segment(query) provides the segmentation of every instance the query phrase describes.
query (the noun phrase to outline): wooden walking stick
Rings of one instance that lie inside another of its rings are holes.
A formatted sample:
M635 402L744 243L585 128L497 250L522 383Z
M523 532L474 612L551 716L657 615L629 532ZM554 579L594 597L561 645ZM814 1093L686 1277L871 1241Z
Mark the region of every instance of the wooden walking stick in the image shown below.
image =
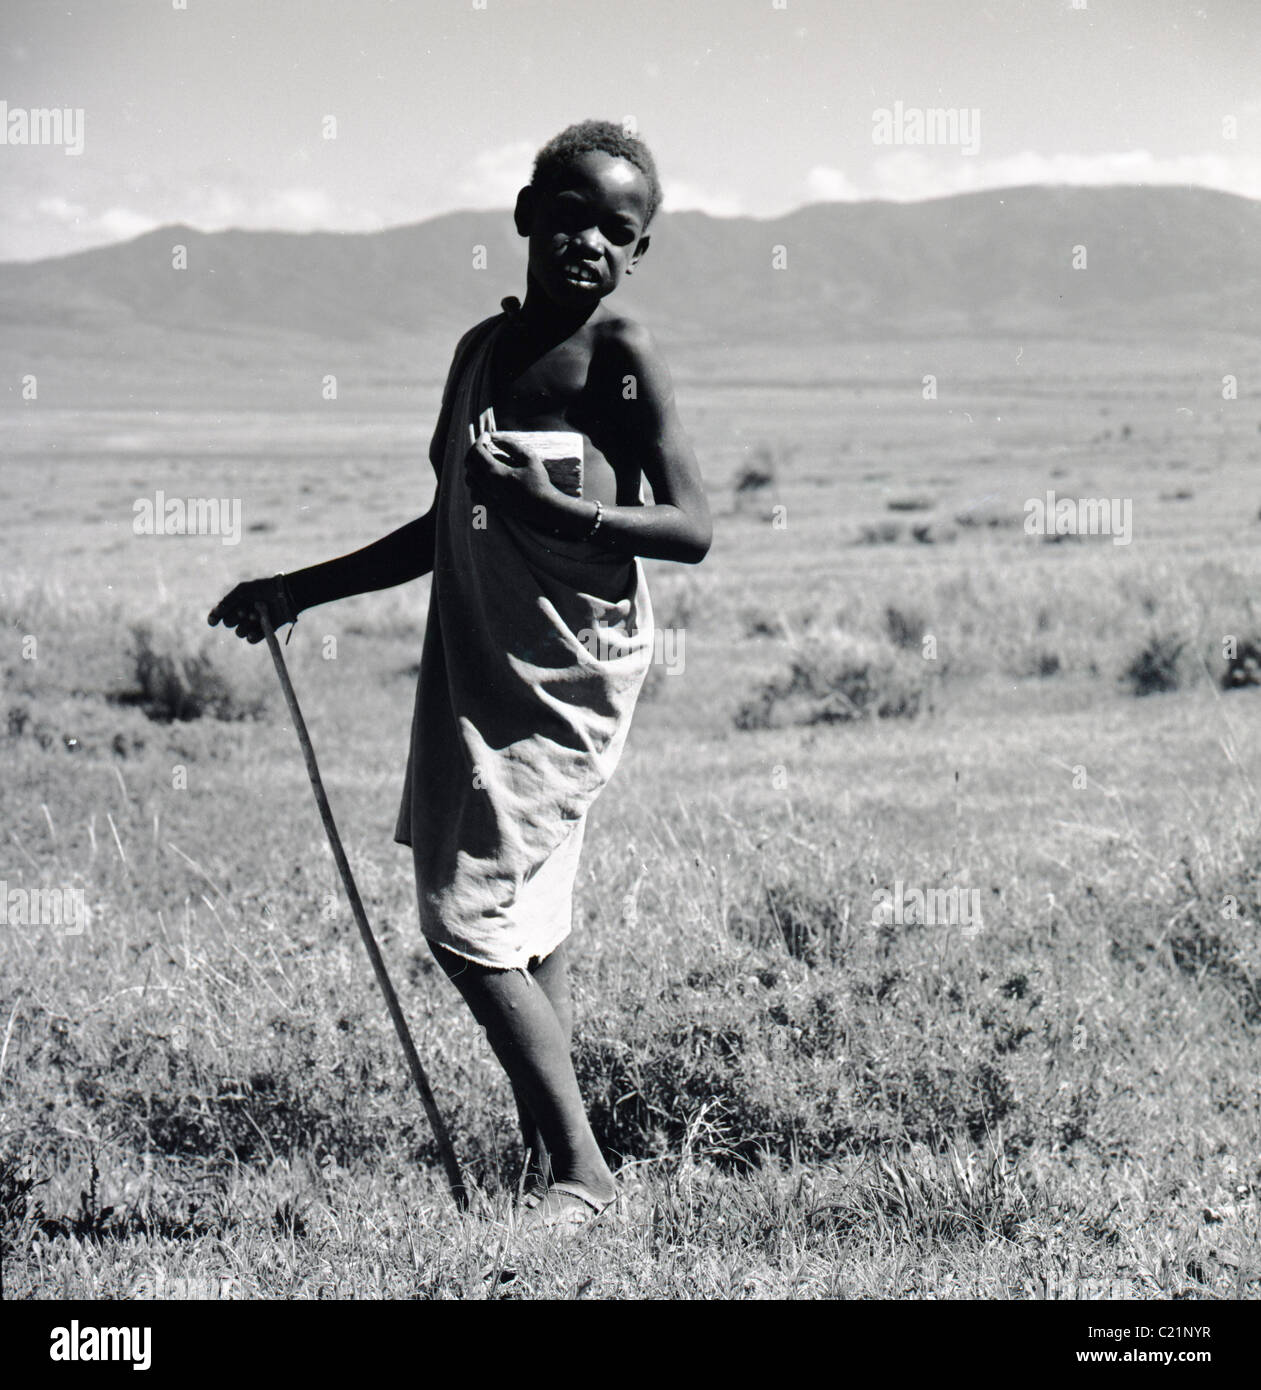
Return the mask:
M453 1198L461 1210L467 1209L468 1199L455 1153L368 920L338 833L318 768L315 753L266 606L259 602L257 609L263 631L303 753L308 774L331 849L355 919L437 1143Z

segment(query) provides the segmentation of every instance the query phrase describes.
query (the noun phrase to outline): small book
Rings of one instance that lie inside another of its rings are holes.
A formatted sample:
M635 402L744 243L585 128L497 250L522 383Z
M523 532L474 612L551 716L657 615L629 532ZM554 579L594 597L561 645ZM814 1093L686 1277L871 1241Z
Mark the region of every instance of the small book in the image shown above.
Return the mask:
M582 497L584 445L583 437L580 433L568 431L497 430L492 407L481 414L478 425L480 431L489 431L523 447L529 447L543 456L544 465L553 484L559 490L577 498Z
M499 437L542 454L544 465L553 484L559 490L577 498L582 497L583 469L583 435L567 431L494 431Z

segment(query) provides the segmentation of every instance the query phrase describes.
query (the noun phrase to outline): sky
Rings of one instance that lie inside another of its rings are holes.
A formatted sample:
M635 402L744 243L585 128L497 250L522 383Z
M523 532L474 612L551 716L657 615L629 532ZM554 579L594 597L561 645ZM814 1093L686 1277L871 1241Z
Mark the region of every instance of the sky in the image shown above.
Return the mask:
M655 152L669 209L771 218L810 202L872 198L911 200L982 188L1032 183L1169 183L1203 185L1261 199L1261 0L603 0L5 0L0 72L0 260L30 260L119 241L175 221L211 231L227 227L363 231L414 222L454 209L509 207L539 145L568 123L591 115L631 122ZM20 143L29 111L65 111L58 143ZM946 111L942 125L916 131L918 112Z

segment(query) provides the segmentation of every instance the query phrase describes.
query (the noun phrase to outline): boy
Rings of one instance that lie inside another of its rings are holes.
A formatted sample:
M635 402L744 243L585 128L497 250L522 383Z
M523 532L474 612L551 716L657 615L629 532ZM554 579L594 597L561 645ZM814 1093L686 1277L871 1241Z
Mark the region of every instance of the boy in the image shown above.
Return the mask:
M711 523L696 460L677 415L669 376L646 330L602 303L642 259L662 192L646 145L610 122L587 121L568 128L542 148L513 213L518 233L530 241L526 297L467 332L456 349L429 455L439 482L427 514L359 552L290 574L239 585L208 615L253 643L262 639L254 605L263 601L277 625L312 606L433 573L405 788L395 838L413 849L422 932L486 1033L513 1086L526 1149L534 1163L523 1221L544 1226L585 1220L615 1201L617 1189L587 1120L570 1057L572 1010L566 960L573 886L587 810L614 770L652 653L652 614L639 556L698 563L710 548ZM566 433L582 462L554 483L541 445L526 432ZM642 503L641 476L652 486L653 505Z

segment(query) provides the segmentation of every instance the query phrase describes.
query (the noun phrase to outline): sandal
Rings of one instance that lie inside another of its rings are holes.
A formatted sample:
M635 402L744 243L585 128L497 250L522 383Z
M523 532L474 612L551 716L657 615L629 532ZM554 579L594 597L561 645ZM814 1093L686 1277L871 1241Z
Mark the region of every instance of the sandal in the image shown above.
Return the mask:
M527 1191L520 1200L519 1209L524 1213L518 1225L523 1229L533 1229L582 1225L595 1219L617 1204L617 1196L606 1202L599 1202L577 1185L558 1180L545 1189L537 1188Z

